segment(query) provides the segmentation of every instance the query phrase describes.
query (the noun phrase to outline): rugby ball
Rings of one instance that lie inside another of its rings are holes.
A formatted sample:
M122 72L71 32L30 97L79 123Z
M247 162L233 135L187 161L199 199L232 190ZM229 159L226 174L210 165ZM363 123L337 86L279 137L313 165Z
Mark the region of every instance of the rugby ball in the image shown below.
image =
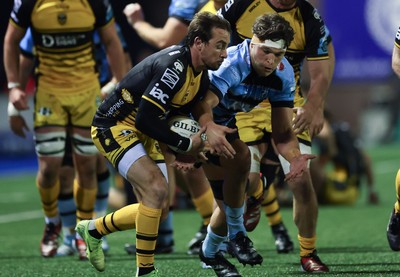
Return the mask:
M180 116L175 116L171 117L168 121L169 127L170 125L170 130L184 137L189 138L200 130L200 126L198 122L187 116L186 116L178 115ZM181 153L186 153L181 150L173 146L168 145L169 148L176 152Z

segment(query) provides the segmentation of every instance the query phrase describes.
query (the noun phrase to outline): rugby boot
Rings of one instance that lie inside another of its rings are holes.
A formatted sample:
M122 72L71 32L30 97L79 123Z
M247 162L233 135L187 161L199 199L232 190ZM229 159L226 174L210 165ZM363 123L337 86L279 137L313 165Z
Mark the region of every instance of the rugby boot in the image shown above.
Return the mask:
M223 255L220 251L216 253L215 257L211 258L205 257L201 247L201 245L200 244L199 254L200 260L206 265L212 268L218 277L239 277L241 276L234 265L230 263L227 259L225 259Z
M54 223L50 223L46 224L40 246L41 255L44 257L53 257L57 254L58 242L61 230L61 221L59 224L55 225Z
M263 192L261 196L257 198L253 196L248 197L246 201L246 210L243 216L244 221L244 225L246 229L246 231L250 232L254 230L257 226L260 220L261 216L261 205L264 200L264 193L266 189L267 181L265 177L266 176L261 175L260 177L263 185Z
M300 261L301 265L301 270L308 273L324 273L329 272L329 268L321 261L317 254L317 250L314 250L311 254L307 256L301 257Z
M259 255L253 245L252 241L246 236L245 236L243 232L239 232L235 237L235 238L228 241L228 251L232 256L237 258L239 262L244 265L248 264L252 266L258 264L262 265L263 259L260 253Z
M88 260L86 252L87 248L85 243L83 239L79 238L76 238L75 241L75 247L79 257L79 260Z
M276 249L278 253L288 253L294 250L294 245L291 239L290 238L287 230L283 223L279 223L279 224L272 226L271 227L272 233L275 239L275 243Z
M389 222L387 228L387 237L390 248L394 251L399 251L400 249L400 215L399 213L395 213L394 209L391 214Z
M77 225L75 229L86 244L86 251L87 257L95 269L101 272L105 270L105 261L104 254L102 248L102 239L97 239L93 237L89 234L88 226L90 222L89 220L81 220Z
M264 199L263 195L259 198L256 198L252 196L251 196L247 198L246 205L246 210L243 216L244 224L246 231L250 232L254 230L258 224L260 220L261 216L261 204Z
M201 246L201 244L205 238L207 234L207 225L202 225L199 230L195 235L189 242L188 244L189 250L188 248L187 254L192 255L197 255L199 254L199 250Z

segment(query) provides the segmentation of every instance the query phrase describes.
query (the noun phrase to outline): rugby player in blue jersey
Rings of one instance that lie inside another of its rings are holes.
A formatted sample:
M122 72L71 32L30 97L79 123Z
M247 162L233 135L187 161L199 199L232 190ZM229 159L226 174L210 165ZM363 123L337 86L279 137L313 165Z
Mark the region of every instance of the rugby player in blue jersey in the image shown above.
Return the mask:
M296 86L293 68L284 56L287 48L293 39L294 32L288 21L278 14L265 14L257 18L252 28L253 37L244 41L239 45L228 48L228 56L218 70L209 72L211 84L210 89L214 94L208 94L203 100L210 105L202 105L213 107L212 113L204 113L199 119L199 123L206 128L207 140L210 145L214 145L215 141L223 131L221 125L236 129L236 112L249 112L264 100L268 99L272 107L272 135L279 153L291 164L286 176L287 181L297 183L308 176L304 173L307 169L307 162L314 156L306 154L301 154L296 136L292 129L293 100ZM240 263L253 265L262 263L263 259L257 252L247 235L243 220L245 197L251 161L250 152L247 146L239 137L239 133L227 134L227 139L234 148L236 153L233 159L209 155L209 162L203 165L206 174L211 184L218 206L213 213L206 238L199 254L202 261L213 268L218 276L240 276L234 265L224 258L219 249L221 243L228 237L228 251L236 257Z

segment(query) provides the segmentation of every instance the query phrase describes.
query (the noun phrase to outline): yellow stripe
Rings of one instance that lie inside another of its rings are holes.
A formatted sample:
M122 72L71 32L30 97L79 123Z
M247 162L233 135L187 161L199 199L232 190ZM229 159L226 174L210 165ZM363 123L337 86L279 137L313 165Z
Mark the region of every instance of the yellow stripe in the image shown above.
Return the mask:
M326 56L322 57L316 57L308 58L307 56L307 60L310 61L322 60L326 60L329 59L329 56Z
M26 28L23 28L16 23L11 19L9 19L9 21L12 25L21 30L26 31Z
M166 111L163 107L156 102L150 98L144 95L143 94L142 98L145 99L158 107L164 112Z
M395 46L398 48L400 48L400 45L396 42L395 41Z

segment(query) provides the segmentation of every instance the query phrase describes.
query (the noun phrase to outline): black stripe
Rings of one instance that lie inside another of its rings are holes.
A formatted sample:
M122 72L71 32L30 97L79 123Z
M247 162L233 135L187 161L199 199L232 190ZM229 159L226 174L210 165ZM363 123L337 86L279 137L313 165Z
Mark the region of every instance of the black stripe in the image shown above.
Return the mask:
M113 218L115 213L114 211L111 215L111 223L114 227L116 229L119 231L123 231L119 228L118 228L114 222Z
M155 241L157 240L157 236L148 236L137 234L136 235L136 239L138 239L148 241Z

